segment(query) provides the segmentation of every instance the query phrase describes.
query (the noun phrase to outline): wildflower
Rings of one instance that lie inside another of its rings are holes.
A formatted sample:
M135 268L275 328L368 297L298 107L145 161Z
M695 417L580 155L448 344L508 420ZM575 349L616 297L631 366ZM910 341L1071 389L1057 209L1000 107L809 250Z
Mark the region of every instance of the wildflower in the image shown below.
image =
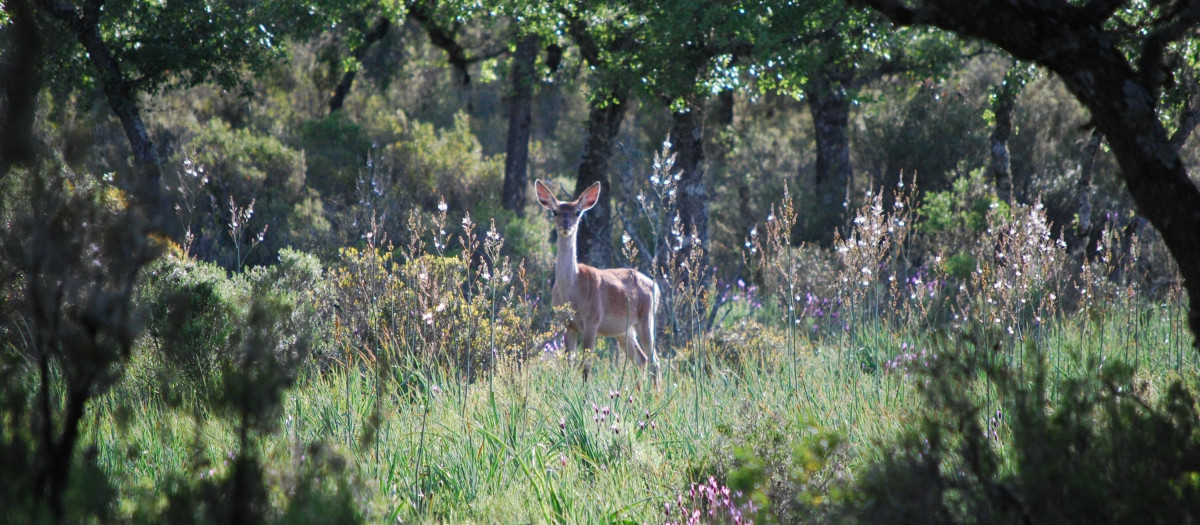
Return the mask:
M443 199L440 199L437 208L440 212L445 213L448 209L448 207L446 203Z

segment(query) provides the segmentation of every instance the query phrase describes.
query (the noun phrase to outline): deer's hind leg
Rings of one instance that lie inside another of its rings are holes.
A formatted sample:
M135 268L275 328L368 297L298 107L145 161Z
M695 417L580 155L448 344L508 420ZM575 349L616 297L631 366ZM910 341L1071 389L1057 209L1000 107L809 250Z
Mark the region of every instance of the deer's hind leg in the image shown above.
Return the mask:
M638 365L644 366L648 366L652 375L653 382L657 387L660 377L659 363L656 350L653 323L653 316L650 316L646 322L638 323L636 328L637 332L636 338L640 343L638 350L641 355L641 360Z
M647 362L647 357L641 345L638 337L633 326L626 333L617 338L619 347L625 352L631 362L635 364L639 367L644 367Z

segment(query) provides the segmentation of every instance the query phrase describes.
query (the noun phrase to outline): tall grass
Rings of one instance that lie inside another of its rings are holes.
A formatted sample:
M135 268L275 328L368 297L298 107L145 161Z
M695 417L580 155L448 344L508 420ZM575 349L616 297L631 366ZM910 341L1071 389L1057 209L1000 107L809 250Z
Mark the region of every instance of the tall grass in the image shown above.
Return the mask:
M1188 348L1180 290L1146 278L1155 271L1128 242L1145 250L1142 240L1116 239L1110 229L1084 258L1056 240L1040 206L986 207L972 220L967 209L952 212L966 221L934 232L917 227L938 212L915 202L913 184L892 196L870 193L849 232L840 232L833 249L790 244L798 213L787 194L747 237L744 276L711 275L698 245L681 260L670 222L671 162L663 150L639 215L630 213L624 228L627 259L652 271L667 292L660 355L667 355L661 386L653 387L608 344L595 356L566 356L559 341L565 312L552 312L542 299L545 261L513 262L494 223L484 230L465 213L454 231L445 205L429 217L413 213L400 248L373 236L311 279L288 283L283 275L259 278L298 288L290 326L311 327L314 357L284 393L273 424L248 435L206 395L164 396L164 362L151 344L134 354L126 378L97 400L83 436L115 490L113 516L125 522L173 517L177 498L206 498L206 482L227 478L248 445L260 460L268 519L287 520L302 515L354 517L370 522L673 522L714 511L705 521L748 519L761 522L830 518L857 504L904 440L929 428L929 415L945 409L936 371L956 363L971 363L958 386L977 409L970 417L1003 454L1020 440L1009 422L1025 398L994 374L1045 382L1047 404L1071 397L1072 379L1096 377L1107 363L1129 363L1142 400L1157 403L1176 378L1195 377L1199 360ZM181 258L162 271L198 272L196 263ZM583 380L577 365L595 360L590 380ZM728 504L712 499L728 490Z

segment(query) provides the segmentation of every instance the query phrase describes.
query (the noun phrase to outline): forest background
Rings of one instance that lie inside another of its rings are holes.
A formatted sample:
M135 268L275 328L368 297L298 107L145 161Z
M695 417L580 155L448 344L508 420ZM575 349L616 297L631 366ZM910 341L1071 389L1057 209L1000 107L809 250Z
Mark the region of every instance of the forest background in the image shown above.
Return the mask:
M4 94L0 276L0 492L13 522L460 522L1124 521L1149 515L1175 521L1196 516L1200 499L1196 358L1189 325L1192 244L1139 192L1155 175L1132 175L1118 129L1049 54L1025 56L1013 42L973 29L940 3L871 2L876 12L838 2L389 2L170 2L6 1L0 16ZM548 305L555 255L548 221L529 193L536 178L569 195L600 181L603 195L580 232L580 260L602 267L637 266L663 288L658 337L664 382L652 386L607 344L590 357L562 355L563 312ZM1195 4L1063 3L1033 14L1048 19L1086 7L1149 90L1156 129L1185 178L1196 164ZM1159 194L1165 208L1197 211L1187 191ZM577 372L583 358L600 364L587 382ZM977 37L918 27L923 22Z

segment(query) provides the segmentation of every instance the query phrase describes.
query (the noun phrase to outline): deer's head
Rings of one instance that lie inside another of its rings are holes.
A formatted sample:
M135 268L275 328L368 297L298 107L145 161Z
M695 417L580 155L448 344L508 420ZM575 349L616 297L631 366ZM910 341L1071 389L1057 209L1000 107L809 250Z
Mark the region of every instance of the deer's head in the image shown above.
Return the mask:
M579 222L583 214L594 206L598 201L601 189L601 182L596 182L581 194L579 198L573 201L559 201L548 187L540 181L535 181L535 189L539 203L553 213L553 223L560 236L570 237L576 234Z

